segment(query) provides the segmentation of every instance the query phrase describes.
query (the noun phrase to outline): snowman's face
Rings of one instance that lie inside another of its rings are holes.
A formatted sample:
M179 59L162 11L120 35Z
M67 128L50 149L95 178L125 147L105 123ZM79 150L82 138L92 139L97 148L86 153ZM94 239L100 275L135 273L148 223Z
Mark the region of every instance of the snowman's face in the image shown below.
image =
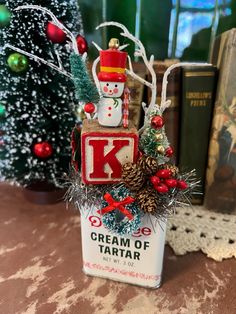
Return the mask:
M121 97L122 94L124 89L124 83L120 82L106 82L100 81L100 85L102 93L105 97L111 97L116 98Z

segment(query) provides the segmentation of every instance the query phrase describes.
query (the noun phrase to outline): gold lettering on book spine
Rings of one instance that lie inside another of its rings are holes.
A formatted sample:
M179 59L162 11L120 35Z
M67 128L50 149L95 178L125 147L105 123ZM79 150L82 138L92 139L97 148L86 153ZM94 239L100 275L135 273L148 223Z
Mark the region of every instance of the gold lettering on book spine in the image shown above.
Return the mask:
M212 93L210 92L187 92L185 96L186 96L187 99L211 99L212 97Z
M187 77L191 77L206 76L215 76L215 73L213 72L185 72L184 76Z
M207 106L207 104L206 100L191 100L190 102L190 106L193 107L203 107Z

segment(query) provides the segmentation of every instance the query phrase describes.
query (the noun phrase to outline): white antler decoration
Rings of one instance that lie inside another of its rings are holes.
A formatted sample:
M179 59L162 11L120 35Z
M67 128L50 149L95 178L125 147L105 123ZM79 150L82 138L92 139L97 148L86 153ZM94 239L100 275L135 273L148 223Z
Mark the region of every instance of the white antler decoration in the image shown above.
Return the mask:
M97 57L94 61L92 67L92 72L93 78L95 83L100 96L102 95L102 92L101 91L99 82L96 71L96 68L100 60L100 57Z
M75 36L73 35L71 31L66 28L56 17L52 12L47 9L37 5L24 5L16 8L15 11L26 10L30 9L35 10L39 10L43 12L51 17L53 23L59 28L64 31L71 42L72 48L74 52L74 53L79 54L78 48ZM33 54L23 50L19 48L9 44L5 44L4 48L10 48L31 58L48 66L52 68L58 72L72 79L72 75L64 69L61 63L58 53L56 53L58 64L59 65L56 65L48 61L44 60L44 59ZM85 52L82 57L82 58L84 62L87 56L87 53Z
M34 59L34 60L42 63L46 65L60 73L72 79L72 75L64 69L61 65L60 63L59 66L58 66L37 56L36 56L10 44L5 44L4 49L7 48L9 48L15 51L25 55L29 57L30 58Z
M199 63L183 62L179 62L168 67L164 74L162 84L161 100L160 107L161 112L165 112L164 111L168 106L167 94L168 76L171 72L174 69L178 67L191 66L209 66L212 64L206 63Z
M161 102L159 106L159 104L155 104L152 108L152 109L156 109L155 108L159 110L162 115L165 110L165 109L169 107L171 103L171 100L167 100L167 93L168 77L172 70L178 67L189 66L209 66L212 64L206 63L201 63L183 62L179 62L168 67L164 74L162 83ZM145 108L145 104L143 103L142 105L144 109L145 113L144 124L139 130L139 133L143 133L142 132L146 127L148 123L149 114L151 113L151 110Z

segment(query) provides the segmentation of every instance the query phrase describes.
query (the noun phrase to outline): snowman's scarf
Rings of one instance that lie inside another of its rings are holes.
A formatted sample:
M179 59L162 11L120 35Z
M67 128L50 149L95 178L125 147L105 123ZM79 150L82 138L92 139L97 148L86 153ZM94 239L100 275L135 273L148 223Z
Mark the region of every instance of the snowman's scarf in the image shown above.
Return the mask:
M103 96L104 97L102 98L113 99L114 104L113 102L113 104L116 109L119 103L117 99L117 98L107 97ZM118 99L119 99L120 98L118 98Z

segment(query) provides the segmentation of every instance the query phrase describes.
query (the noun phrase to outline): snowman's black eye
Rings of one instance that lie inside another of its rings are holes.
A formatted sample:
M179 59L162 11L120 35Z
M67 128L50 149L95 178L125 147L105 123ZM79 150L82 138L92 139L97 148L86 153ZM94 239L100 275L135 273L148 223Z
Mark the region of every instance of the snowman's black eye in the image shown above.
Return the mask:
M116 87L119 85L115 84L115 88Z
M109 86L109 83L107 83L106 86Z

